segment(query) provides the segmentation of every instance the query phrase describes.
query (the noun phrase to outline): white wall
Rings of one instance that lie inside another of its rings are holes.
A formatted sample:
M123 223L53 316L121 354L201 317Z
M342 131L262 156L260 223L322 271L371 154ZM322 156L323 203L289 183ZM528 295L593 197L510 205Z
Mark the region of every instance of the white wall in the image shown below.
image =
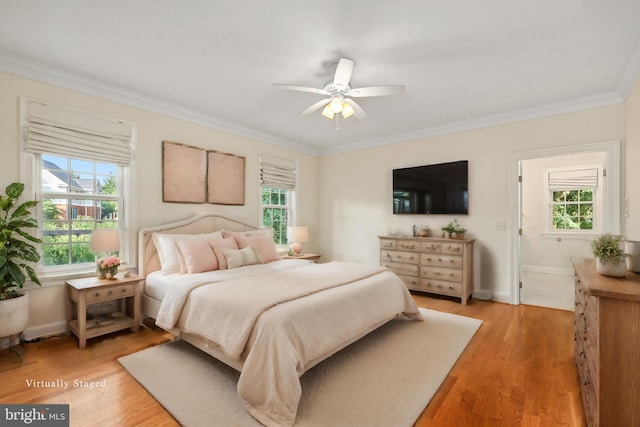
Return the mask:
M138 142L136 160L137 197L134 203L137 209L137 223L132 224L131 237L137 242L137 232L140 228L186 218L199 213L214 213L234 218L249 224L259 225L258 154L262 152L298 160L300 172L300 186L298 222L310 227L310 242L305 244L305 249L310 252L320 251L315 234L318 230L317 201L317 158L264 143L112 102L0 72L0 189L4 189L11 182L20 180L19 159L19 97L24 96L65 106L118 118L138 124ZM162 202L162 185L161 148L163 140L169 140L246 157L245 206L236 206L179 204ZM49 331L56 332L64 325L66 300L62 280L46 283L44 288L29 287L30 297L30 326L31 336Z
M628 217L624 218L623 231L628 240L633 240L640 241L640 169L639 165L640 161L640 78L625 101L625 140L624 161L625 167L624 178L624 191L625 197L628 201Z
M453 217L445 216L392 215L391 172L394 168L467 159L469 163L469 183L470 215L458 217L476 240L475 267L476 288L492 291L498 300L511 301L511 287L508 281L508 232L496 230L496 223L509 221L508 183L508 160L511 153L547 148L624 139L624 105L609 107L498 126L334 155L320 158L319 172L322 179L320 189L320 226L323 232L321 246L332 258L378 265L379 255L378 236L398 229L410 235L412 224L427 224L436 230Z

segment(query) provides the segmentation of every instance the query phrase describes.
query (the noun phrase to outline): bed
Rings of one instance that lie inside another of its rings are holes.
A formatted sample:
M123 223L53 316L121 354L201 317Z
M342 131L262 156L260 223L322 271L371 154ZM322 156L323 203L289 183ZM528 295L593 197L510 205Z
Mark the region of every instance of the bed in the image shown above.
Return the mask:
M395 274L383 267L337 262L319 264L297 259L282 259L277 255L269 232L240 222L214 215L201 215L179 222L142 229L139 234L139 273L145 277L142 304L142 315L155 319L156 324L240 372L237 389L241 401L250 414L266 426L290 426L294 424L299 400L301 395L300 376L318 363L399 315L422 321L420 313L405 285ZM228 247L234 240L237 245L236 250ZM216 268L211 270L212 264L217 262Z

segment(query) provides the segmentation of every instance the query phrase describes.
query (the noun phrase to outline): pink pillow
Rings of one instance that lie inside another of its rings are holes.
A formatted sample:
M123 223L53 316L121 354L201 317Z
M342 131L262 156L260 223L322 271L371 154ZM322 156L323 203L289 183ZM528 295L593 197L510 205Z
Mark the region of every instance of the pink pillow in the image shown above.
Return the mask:
M204 239L199 239L197 240L176 240L175 243L184 258L186 269L188 273L198 273L218 269L218 261L208 241Z
M255 250L260 258L262 263L266 263L281 259L278 253L273 240L270 236L265 235L249 236L239 234L235 234L235 238L240 249L244 249L248 246Z
M223 249L232 249L236 250L239 249L235 239L232 237L221 239L213 242L209 242L214 252L217 259L220 270L228 269L227 261Z

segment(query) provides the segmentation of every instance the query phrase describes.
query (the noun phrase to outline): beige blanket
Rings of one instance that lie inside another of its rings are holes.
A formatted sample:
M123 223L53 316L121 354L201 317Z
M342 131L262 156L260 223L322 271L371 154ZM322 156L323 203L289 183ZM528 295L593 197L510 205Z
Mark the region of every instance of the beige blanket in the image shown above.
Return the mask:
M405 286L399 278L384 268L334 262L325 264L313 264L293 269L199 286L192 290L185 305L189 309L180 316L180 326L188 331L214 341L233 358L243 358L244 362L238 385L238 393L250 413L267 426L289 426L294 423L301 392L299 378L307 369L394 317L401 313L416 319L421 319L419 312Z

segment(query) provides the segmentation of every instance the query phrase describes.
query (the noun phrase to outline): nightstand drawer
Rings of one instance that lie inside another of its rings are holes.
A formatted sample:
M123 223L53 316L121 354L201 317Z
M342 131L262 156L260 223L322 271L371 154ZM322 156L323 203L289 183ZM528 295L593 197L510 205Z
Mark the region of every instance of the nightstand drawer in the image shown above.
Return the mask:
M135 292L134 284L126 284L128 285L123 285L106 288L100 288L87 290L86 301L88 304L98 302L107 301L124 297L134 296Z

